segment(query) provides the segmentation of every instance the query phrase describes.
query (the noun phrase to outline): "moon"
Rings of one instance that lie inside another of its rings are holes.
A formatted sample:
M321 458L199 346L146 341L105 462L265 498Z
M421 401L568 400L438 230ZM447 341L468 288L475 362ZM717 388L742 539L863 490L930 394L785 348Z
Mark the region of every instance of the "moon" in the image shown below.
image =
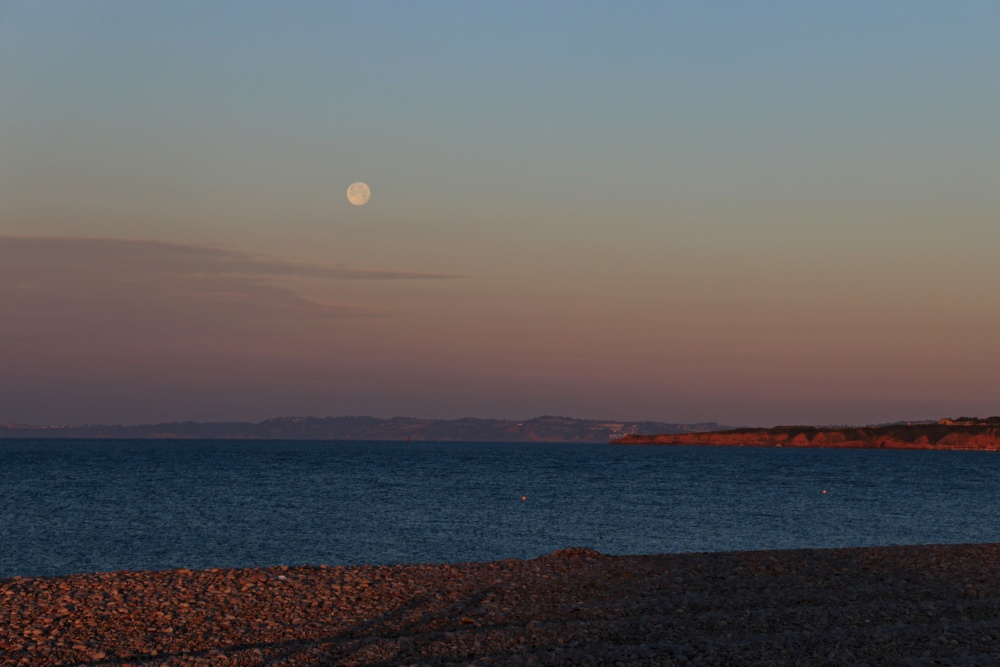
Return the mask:
M369 186L363 182L356 182L351 184L347 190L347 198L350 203L356 206L361 206L365 204L369 201L371 194Z

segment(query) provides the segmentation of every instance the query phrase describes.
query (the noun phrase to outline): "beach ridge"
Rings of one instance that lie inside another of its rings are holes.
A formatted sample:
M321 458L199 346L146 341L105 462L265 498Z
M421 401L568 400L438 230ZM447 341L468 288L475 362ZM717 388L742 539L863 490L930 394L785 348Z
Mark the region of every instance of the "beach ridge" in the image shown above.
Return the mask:
M316 566L108 573L0 580L0 665L479 665L853 664L1000 664L1000 587L995 564L1000 561L1000 544L977 544L622 556L607 556L588 549L565 549L537 559L474 563L336 567Z

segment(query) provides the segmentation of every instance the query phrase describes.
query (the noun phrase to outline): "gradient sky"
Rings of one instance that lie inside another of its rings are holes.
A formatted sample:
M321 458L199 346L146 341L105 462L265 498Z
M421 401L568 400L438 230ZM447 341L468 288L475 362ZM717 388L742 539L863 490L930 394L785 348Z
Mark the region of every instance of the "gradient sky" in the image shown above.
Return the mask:
M131 423L173 420L258 420L283 414L525 418L540 415L740 424L859 423L1000 411L1000 2L686 2L61 2L0 2L0 423ZM347 185L360 179L372 187L371 203L355 208L344 198Z

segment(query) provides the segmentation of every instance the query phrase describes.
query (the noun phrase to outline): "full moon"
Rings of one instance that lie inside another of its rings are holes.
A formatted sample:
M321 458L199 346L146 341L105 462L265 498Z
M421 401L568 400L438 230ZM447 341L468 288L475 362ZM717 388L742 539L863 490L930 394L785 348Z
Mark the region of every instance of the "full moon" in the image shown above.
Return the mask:
M355 182L348 187L347 194L347 198L352 205L361 206L365 204L369 201L371 194L369 186L362 182Z

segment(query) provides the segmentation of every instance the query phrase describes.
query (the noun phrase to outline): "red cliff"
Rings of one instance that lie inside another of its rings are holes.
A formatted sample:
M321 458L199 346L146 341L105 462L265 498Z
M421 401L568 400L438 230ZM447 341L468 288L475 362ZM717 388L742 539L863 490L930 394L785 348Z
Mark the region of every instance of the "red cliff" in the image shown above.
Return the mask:
M769 429L747 428L712 432L654 435L628 435L612 441L612 444L655 445L778 447L860 448L947 450L973 450L1000 451L1000 426L994 424L964 425L920 424L848 428L824 428L801 426L781 426Z

